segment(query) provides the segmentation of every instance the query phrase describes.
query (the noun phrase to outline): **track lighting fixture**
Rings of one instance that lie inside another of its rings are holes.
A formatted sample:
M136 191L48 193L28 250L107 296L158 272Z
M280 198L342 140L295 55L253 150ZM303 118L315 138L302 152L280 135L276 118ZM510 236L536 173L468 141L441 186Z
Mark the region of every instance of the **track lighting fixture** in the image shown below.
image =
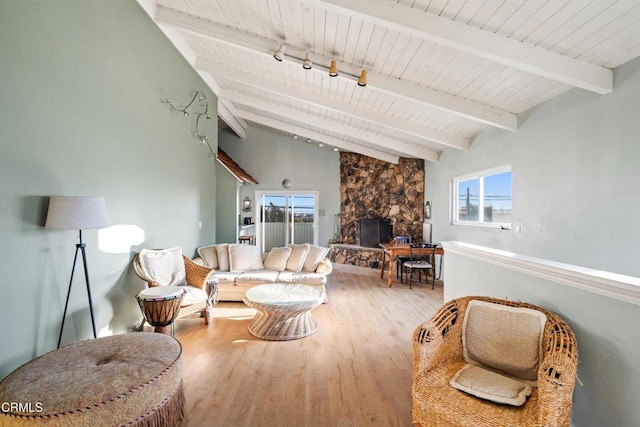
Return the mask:
M322 148L324 145L324 144L320 142L319 144L318 142L318 147Z
M283 43L282 43L279 48L274 54L274 58L278 61L282 62L284 58L285 51L286 45Z
M294 133L293 138L295 140L299 139L298 138L298 135L295 135Z
M334 147L333 150L335 152L339 151L340 150L336 147Z
M307 70L311 69L312 67L312 63L310 59L309 58L309 53L306 53L305 58L303 62L303 68Z
M337 67L336 62L335 60L331 60L331 64L329 72L329 76L334 77L338 76L338 71Z
M367 75L367 71L362 69L361 74L357 82L358 86L364 87L367 85L367 81L366 77Z
M312 141L309 137L307 140L307 143L311 143Z

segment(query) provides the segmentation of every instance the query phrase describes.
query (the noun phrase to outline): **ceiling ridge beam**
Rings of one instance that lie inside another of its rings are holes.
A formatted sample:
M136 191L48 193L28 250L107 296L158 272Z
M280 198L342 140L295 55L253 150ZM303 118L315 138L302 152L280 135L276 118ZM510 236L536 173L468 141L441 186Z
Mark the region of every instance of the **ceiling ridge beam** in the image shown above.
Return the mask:
M315 116L311 114L302 112L293 108L275 104L253 97L227 90L222 90L221 97L234 103L269 112L285 119L301 122L306 122L313 123L314 127L323 127L370 144L400 152L405 155L424 159L433 162L437 162L439 158L439 153L411 145L401 141L393 140L387 137L364 131L343 124L332 122L329 120Z
M475 102L423 86L380 74L372 71L368 71L367 79L369 88L389 94L461 117L498 128L513 131L517 129L517 115L488 105ZM238 31L214 22L201 19L160 6L156 12L155 19L157 23L195 34L204 37L210 38L222 43L267 56L271 56L281 41L271 40ZM308 53L313 65L311 72L325 72L329 69L321 64L329 64L333 58L329 58L291 46L287 45L286 61L291 61L291 56L302 58ZM337 61L337 69L352 75L359 75L360 69L352 64Z
M533 45L522 42L429 13L418 11L395 2L362 0L301 0L304 3L343 14L353 18L378 25L448 47L567 84L601 94L611 93L613 85L613 75L612 70L567 56Z
M242 109L237 109L238 115L249 121L303 137L319 141L347 150L361 154L391 163L399 164L399 157L374 149L320 133L315 131L277 120Z
M283 96L313 104L332 111L347 115L381 126L391 128L396 131L411 135L449 147L461 150L466 150L470 147L468 139L456 136L437 130L429 128L397 118L393 117L355 105L336 100L314 93L302 91L294 87L248 73L244 71L213 62L200 56L196 61L194 66L197 70L211 72L216 78L220 77L246 85L271 92L277 95Z

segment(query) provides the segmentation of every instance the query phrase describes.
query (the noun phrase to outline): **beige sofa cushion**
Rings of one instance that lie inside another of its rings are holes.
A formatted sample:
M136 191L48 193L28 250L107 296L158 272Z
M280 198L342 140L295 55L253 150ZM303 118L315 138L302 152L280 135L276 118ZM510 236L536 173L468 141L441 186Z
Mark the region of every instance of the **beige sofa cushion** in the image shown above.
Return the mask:
M139 254L140 265L146 276L163 286L169 285L178 286L186 284L186 275L182 253L182 249L178 247L160 250L156 250L142 249Z
M525 403L527 396L531 395L532 391L530 384L504 376L492 371L476 366L467 364L454 375L449 383L452 387L478 397L499 403L520 406Z
M287 262L286 270L296 272L300 272L302 269L307 255L309 251L309 244L302 244L300 245L289 245L292 251Z
M236 279L236 283L249 282L253 282L254 284L263 283L274 283L277 281L279 273L278 271L266 269L261 270L245 271L239 275Z
M305 271L312 272L316 271L317 268L320 263L326 256L329 250L329 249L324 247L313 245L309 245L309 249L304 262L302 270Z
M287 262L291 254L292 249L288 247L273 247L270 251L265 258L263 263L265 269L268 269L278 271L284 271L287 266Z
M199 256L203 261L203 266L213 269L219 269L218 263L218 259L216 245L209 245L211 246L206 246L198 248L197 251Z
M535 384L538 368L542 355L541 341L547 315L537 310L521 307L513 307L481 301L471 300L465 313L462 332L463 356L467 363L498 371L522 380L527 380Z
M240 272L265 269L263 263L259 247L254 245L238 244L232 244L228 246L230 270L232 272Z
M279 273L277 281L281 283L288 283L305 284L326 284L326 275L318 273L308 272L293 272L285 271Z
M221 271L230 271L229 250L229 244L219 244L215 245L217 254L218 264L218 269Z

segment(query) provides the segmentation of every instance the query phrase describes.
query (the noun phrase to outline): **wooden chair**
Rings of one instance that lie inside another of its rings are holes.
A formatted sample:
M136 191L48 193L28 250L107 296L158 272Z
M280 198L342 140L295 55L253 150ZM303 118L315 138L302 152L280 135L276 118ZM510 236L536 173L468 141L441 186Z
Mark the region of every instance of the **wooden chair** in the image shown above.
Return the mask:
M414 243L410 244L410 255L409 259L403 263L403 269L407 271L410 289L411 289L413 276L417 271L418 275L418 282L421 282L422 273L424 272L427 278L427 272L431 272L432 276L432 290L435 286L435 273L433 265L433 262L435 258L435 251L437 244L423 243Z
M217 302L218 282L214 279L209 279L209 275L213 270L195 263L189 258L182 256L183 259L187 286L195 288L205 292L190 292L190 298L184 298L178 315L176 320L199 312L204 318L205 325L208 325L209 319L208 307L209 309ZM135 254L132 263L135 274L146 282L149 287L153 287L167 285L156 281L145 272L140 262L139 254ZM141 330L145 322L144 317L138 329Z
M399 278L403 283L403 269L402 267L403 263L409 260L409 257L403 256L397 256L395 261L396 267L396 278ZM393 245L407 245L412 243L412 236L395 236L392 241Z
M571 417L572 395L575 384L578 356L577 344L573 333L567 324L555 314L531 304L476 296L455 299L442 306L431 319L419 326L413 334L413 356L412 414L414 424L421 426L467 426L471 427L524 426L569 426ZM470 300L478 300L513 307L522 307L540 311L546 315L541 344L542 356L539 361L537 373L537 385L522 407L495 403L457 390L448 384L451 379L465 364L462 341L463 320Z

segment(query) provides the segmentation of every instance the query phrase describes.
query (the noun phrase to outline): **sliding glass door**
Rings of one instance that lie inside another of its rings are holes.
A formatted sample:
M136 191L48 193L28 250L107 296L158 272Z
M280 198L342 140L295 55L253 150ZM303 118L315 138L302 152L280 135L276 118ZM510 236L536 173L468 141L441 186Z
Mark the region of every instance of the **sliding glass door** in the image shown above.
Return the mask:
M293 243L298 244L304 243L317 244L318 240L318 192L265 191L256 191L256 198L258 205L258 212L256 233L257 237L257 243L260 247L262 252L268 252L272 247L285 246Z

